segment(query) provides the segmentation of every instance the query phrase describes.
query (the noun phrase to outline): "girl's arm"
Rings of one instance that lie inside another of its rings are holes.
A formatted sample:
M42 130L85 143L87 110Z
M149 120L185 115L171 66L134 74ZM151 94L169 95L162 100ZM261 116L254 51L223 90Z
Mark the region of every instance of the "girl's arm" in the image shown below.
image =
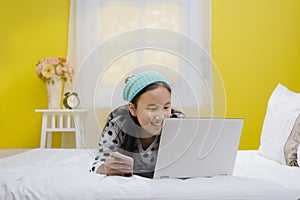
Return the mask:
M103 130L99 143L99 147L96 153L95 152L95 156L90 172L98 172L104 173L104 165L100 168L99 167L103 164L113 151L118 151L120 147L121 141L119 137L118 138L119 129L116 125L115 120L116 120L113 115L113 113L111 113L108 118L107 122L104 129Z
M133 159L117 152L112 152L105 162L98 167L96 173L110 175L116 175L131 176L133 173Z

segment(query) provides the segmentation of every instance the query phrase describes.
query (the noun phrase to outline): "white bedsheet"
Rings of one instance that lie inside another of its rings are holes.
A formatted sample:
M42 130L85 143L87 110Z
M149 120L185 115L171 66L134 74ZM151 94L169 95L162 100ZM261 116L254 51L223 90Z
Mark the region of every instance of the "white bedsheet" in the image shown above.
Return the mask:
M260 172L272 170L273 165L264 165L255 171L251 166L259 165L263 160L256 158L256 151L245 151L239 152L235 176L221 176L209 178L196 178L184 180L174 179L167 179L153 180L136 176L129 177L107 176L97 174L89 173L88 170L93 159L93 156L89 154L87 150L63 149L35 149L10 157L0 159L0 199L109 199L212 199L261 199L259 200L276 199L297 199L295 195L295 190L300 190L300 183L289 191L288 187L292 185L280 183L285 179L280 177L272 182L266 176L261 179L255 179L250 177L260 178ZM261 169L266 166L270 169ZM297 179L300 180L300 174ZM273 175L271 171L269 174Z

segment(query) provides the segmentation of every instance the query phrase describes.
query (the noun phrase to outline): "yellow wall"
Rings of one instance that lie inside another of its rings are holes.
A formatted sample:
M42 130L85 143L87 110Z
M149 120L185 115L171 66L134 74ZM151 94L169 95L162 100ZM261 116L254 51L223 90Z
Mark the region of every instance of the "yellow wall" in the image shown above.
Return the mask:
M41 123L41 114L33 112L36 108L47 108L47 97L45 85L35 76L35 65L38 60L45 57L54 56L66 56L67 48L68 19L69 17L69 4L70 0L44 0L40 1L32 0L11 0L1 2L0 11L0 73L0 125L0 148L28 148L39 147L39 143Z
M300 0L213 0L212 19L212 37L213 59L219 70L223 78L226 90L227 100L227 117L243 117L245 121L240 145L240 149L258 149L260 136L268 99L278 82L280 82L296 92L300 91Z
M300 0L212 0L213 51L213 59L223 78L227 94L227 117L245 117L245 122L240 149L254 149L258 147L260 134L268 98L278 82L283 83L292 90L300 92ZM66 56L69 10L70 0L45 0L41 1L31 0L12 0L1 2L0 11L0 58L1 62L0 66L0 122L1 126L0 139L0 148L33 148L39 146L41 114L35 113L34 108L47 108L46 93L46 88L35 76L35 63L42 58L52 56Z

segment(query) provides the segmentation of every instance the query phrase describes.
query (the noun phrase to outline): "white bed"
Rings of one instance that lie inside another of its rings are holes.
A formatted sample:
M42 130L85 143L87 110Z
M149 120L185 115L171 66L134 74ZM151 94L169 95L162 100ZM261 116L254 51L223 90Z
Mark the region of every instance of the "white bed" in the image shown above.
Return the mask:
M276 199L280 200L292 199L296 200L300 198L300 168L283 166L274 161L269 160L259 155L256 150L250 151L239 151L238 153L234 176L223 176L208 178L196 178L184 180L174 179L164 179L156 180L148 179L137 176L128 177L108 176L95 174L88 172L91 163L93 159L93 151L89 150L67 149L34 149L12 156L0 159L0 199L165 199L249 199L272 200Z

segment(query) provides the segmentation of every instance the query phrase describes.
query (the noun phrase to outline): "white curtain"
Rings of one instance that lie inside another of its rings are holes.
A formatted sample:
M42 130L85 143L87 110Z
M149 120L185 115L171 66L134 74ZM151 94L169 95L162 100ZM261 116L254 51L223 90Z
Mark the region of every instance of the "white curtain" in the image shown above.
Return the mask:
M181 110L188 116L213 116L213 108L212 80L211 43L211 0L191 0L187 1L177 0L71 0L71 5L69 35L68 58L75 68L76 74L74 86L81 100L81 108L88 110L85 120L85 136L83 140L88 147L95 147L97 143L108 113L118 106L126 103L122 98L122 90L125 78L130 75L146 70L156 70L163 74L170 82L173 89L172 105Z

